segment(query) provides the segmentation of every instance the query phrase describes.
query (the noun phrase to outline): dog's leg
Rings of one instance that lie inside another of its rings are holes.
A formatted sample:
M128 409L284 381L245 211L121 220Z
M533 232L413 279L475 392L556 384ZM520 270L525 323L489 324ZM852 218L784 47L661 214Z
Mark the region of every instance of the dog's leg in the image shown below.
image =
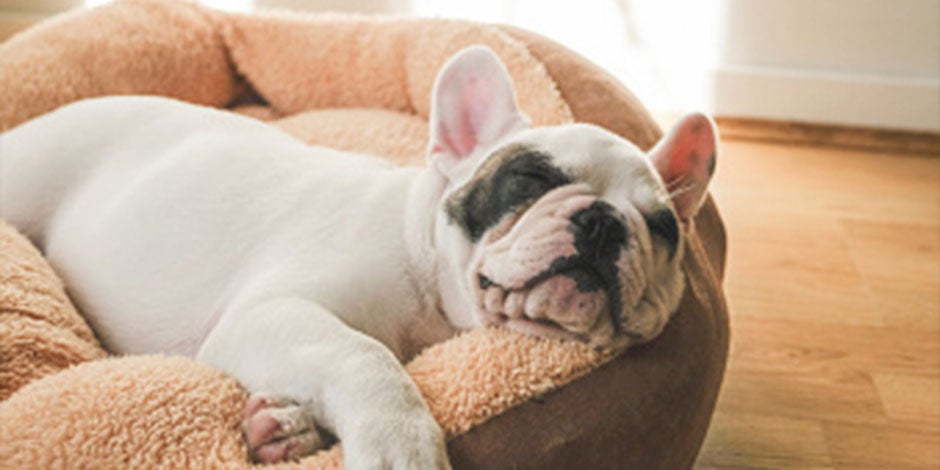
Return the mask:
M434 420L416 387L392 353L381 343L349 327L328 311L317 304L299 298L284 298L235 308L225 314L200 349L197 359L221 369L240 380L250 392L262 392L248 403L246 424L246 436L257 458L274 461L299 456L297 446L309 453L321 444L317 436L304 435L303 429L316 433L314 424L336 434L342 443L346 468L402 468L431 469L449 468L442 431ZM298 435L293 444L264 451L261 447L267 444L281 444ZM265 409L281 410L259 418L253 427L251 418L259 411ZM288 399L293 402L277 403L277 399Z

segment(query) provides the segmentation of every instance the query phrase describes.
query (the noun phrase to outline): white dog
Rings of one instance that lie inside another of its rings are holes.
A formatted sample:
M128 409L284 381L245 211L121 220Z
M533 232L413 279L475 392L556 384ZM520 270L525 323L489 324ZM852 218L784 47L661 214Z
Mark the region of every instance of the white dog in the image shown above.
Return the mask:
M688 115L648 154L607 130L583 124L531 128L517 107L508 72L490 50L475 46L456 55L441 70L434 89L428 169L398 168L380 159L306 145L272 126L242 116L157 97L108 97L77 102L0 135L0 216L23 231L43 250L106 347L114 353L164 353L190 355L237 378L253 395L246 408L245 436L256 460L274 462L308 454L324 445L324 431L341 438L347 468L448 468L443 434L401 364L425 347L464 329L497 324L532 334L575 339L600 347L620 348L656 337L676 308L684 286L680 263L684 249L683 229L700 205L715 165L716 131L708 117Z

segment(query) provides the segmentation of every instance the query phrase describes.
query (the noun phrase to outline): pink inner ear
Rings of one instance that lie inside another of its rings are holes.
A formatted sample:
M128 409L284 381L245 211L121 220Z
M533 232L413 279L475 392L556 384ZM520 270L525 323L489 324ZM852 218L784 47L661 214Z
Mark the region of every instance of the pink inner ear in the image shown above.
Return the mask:
M431 150L435 166L446 174L452 169L458 167L459 162L472 154L478 148L490 145L525 122L516 104L511 81L507 71L493 52L481 47L475 46L464 50L454 56L442 69L437 79L432 105L431 120Z
M699 113L683 118L676 126L650 153L650 158L666 184L677 212L682 220L687 220L693 216L704 195L714 170L717 144L715 132L707 117Z
M462 157L470 154L476 146L477 142L474 136L473 128L470 122L470 114L464 107L459 110L460 115L454 120L441 124L442 128L438 138L440 141L436 143L434 147L435 151L447 151L455 156Z
M694 116L681 123L672 137L672 143L667 151L670 155L668 159L668 165L663 176L668 177L667 182L686 175L699 178L703 176L708 177L713 169L715 146L715 140L711 127L704 116Z
M489 86L482 80L472 78L458 97L459 104L455 108L460 115L449 121L454 128L445 129L445 138L449 147L453 150L456 155L463 156L470 155L479 143L478 138L491 107L490 98L493 92Z

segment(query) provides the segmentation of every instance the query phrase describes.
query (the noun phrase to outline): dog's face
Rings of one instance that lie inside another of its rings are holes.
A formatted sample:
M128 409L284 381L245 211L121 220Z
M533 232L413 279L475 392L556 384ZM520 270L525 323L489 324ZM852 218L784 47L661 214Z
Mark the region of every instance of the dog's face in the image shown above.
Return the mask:
M710 120L702 115L687 116L648 154L628 141L596 126L582 124L529 128L526 119L517 109L510 79L503 66L489 49L478 47L464 50L449 61L438 76L432 109L431 163L446 185L436 222L435 239L440 261L460 278L452 292L442 292L473 306L471 312L448 311L452 322L462 327L497 324L536 335L579 339L595 346L619 348L656 337L678 305L684 285L680 264L684 250L683 231L701 202L715 165L716 133Z

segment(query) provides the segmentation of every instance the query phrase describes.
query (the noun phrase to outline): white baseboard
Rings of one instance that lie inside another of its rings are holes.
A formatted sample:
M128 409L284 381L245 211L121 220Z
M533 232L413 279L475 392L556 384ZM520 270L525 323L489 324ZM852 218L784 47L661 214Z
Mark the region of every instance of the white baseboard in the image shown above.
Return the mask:
M762 67L726 66L715 71L712 109L715 115L752 118L935 132L940 132L940 79L913 79L901 77L854 75Z

